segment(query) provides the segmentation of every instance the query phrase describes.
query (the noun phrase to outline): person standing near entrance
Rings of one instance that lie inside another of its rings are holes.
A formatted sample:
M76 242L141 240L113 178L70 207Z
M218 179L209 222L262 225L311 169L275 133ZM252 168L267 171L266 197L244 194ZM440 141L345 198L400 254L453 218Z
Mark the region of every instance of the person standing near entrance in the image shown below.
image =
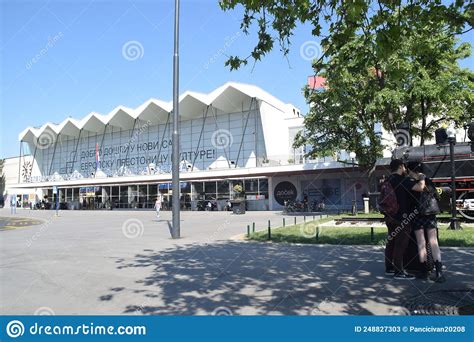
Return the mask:
M154 207L156 211L157 218L161 217L160 216L160 212L162 204L162 197L161 193L159 193L157 199L156 199Z

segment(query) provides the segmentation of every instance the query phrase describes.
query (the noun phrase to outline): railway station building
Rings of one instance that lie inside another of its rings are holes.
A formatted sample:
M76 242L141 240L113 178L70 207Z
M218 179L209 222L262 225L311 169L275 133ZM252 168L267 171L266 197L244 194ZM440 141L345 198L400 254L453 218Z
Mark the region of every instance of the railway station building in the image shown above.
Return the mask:
M246 198L248 210L280 210L286 200L302 200L305 196L311 202L324 202L327 209L348 209L355 199L360 209L363 204L363 195L368 192L367 180L350 161L350 157L342 152L337 160L346 160L350 162L339 162L331 158L305 159L305 147L293 148L295 135L303 129L303 116L300 109L277 98L254 85L229 82L207 94L188 91L181 95L179 104L181 205L184 210L201 210L203 201L213 201L219 210L223 209L227 201L239 196ZM62 209L139 208L152 208L159 191L163 196L165 205L170 204L174 190L171 184L172 102L151 99L136 108L117 107L107 114L91 113L81 119L68 118L59 123L48 122L40 127L28 127L19 134L19 157L4 159L4 173L6 178L5 205L16 202L22 207L29 207L43 200L55 202L55 190L59 191L59 201Z

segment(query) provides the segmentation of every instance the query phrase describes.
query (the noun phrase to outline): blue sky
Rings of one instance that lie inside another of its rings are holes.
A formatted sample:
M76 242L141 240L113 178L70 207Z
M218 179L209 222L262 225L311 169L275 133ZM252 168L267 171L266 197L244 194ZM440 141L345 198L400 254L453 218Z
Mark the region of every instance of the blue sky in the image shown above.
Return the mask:
M0 79L0 158L19 155L18 134L28 126L39 126L49 121L58 123L68 117L82 118L92 111L106 114L118 105L135 108L151 97L169 101L172 97L172 69L174 0L142 1L95 1L91 0L33 1L0 0L0 64L1 68ZM252 64L240 70L231 72L224 65L227 55L247 55L255 42L256 35L245 36L240 30L241 11L224 12L220 10L217 0L182 0L181 5L181 27L180 56L181 66L180 89L208 92L229 81L251 83L259 86L285 102L293 103L304 112L307 108L301 90L312 71L309 55L301 55L300 48L307 46L311 55L313 45L307 41L315 41L308 26L301 26L296 30L288 60L277 49L252 69ZM139 59L123 50L138 41ZM474 57L460 63L465 67L473 68ZM472 32L462 38L474 43L474 36Z

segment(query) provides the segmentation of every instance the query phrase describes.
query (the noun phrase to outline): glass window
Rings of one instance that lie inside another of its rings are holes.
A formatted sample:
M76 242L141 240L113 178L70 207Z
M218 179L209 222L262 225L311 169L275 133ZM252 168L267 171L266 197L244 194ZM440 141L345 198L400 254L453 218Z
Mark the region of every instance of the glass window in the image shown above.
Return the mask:
M192 209L191 208L191 183L187 182L183 183L181 183L181 196L180 201L181 205L181 209L188 210Z
M146 204L147 194L148 190L147 185L139 185L138 187L137 200L139 209L140 208L146 208Z
M95 186L91 186L93 187L90 187L90 191L92 194L90 197L90 208L88 209L97 209L101 208L102 200L102 187Z
M128 204L131 206L129 207L134 209L138 208L138 202L139 198L138 193L138 185L129 185L128 188Z
M213 181L209 182L205 182L205 193L206 199L215 199L217 190L216 183L216 181Z
M193 189L193 193L200 194L204 192L204 189L203 182L194 182L192 183Z
M153 208L157 195L157 191L158 187L157 184L149 184L148 188L148 192L147 207L149 208Z
M59 192L59 202L61 203L65 201L66 190L68 189L60 189ZM28 203L28 200L27 201Z
M192 184L191 185L193 190L192 191L193 196L192 200L196 200L203 199L204 195L204 191L203 182L192 182Z
M119 186L112 186L111 189L111 193L110 200L111 206L112 204L114 208L118 208L119 206L119 190L120 190Z
M71 189L67 188L65 190L65 200L66 202L70 202L71 200Z
M103 186L102 189L102 207L106 207L107 203L109 203L110 199L110 186Z
M169 183L160 183L162 184L158 184L158 190L161 194L163 196L162 209L163 210L168 210L171 208L170 203L171 205L172 189L169 189Z
M75 201L79 201L79 188L75 188L71 189L73 190L73 200Z
M222 200L223 199L230 199L230 195L229 186L230 182L227 180L223 180L225 181L218 181L217 183L217 187L218 199Z
M120 186L120 193L119 204L119 208L129 208L128 201L128 186Z
M245 182L245 191L246 195L253 194L257 194L258 190L258 179L246 179Z
M259 179L259 195L265 196L265 199L268 199L268 179Z

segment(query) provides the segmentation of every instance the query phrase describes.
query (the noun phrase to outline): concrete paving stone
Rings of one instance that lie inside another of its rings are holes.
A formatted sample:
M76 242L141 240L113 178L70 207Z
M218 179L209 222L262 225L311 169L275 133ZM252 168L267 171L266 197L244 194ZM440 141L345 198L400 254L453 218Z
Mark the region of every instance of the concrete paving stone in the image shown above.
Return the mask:
M52 211L18 210L15 216L42 221L38 225L0 231L0 314L32 314L41 308L48 308L55 314L118 315L122 314L201 315L223 310L235 315L251 315L404 314L403 303L410 297L434 291L454 289L472 289L474 282L474 248L442 248L446 270L447 282L440 284L421 280L397 282L383 274L383 248L379 246L352 246L308 245L249 242L230 238L246 232L247 225L255 221L258 229L266 228L268 219L272 219L272 226L280 226L283 215L279 212L248 212L244 215L234 215L228 212L182 212L181 221L182 239L172 240L169 233L170 212L162 212L161 218L157 220L154 211L61 211L57 218ZM11 217L9 209L0 209L0 217ZM298 222L303 222L303 217L297 216ZM286 215L287 223L293 218Z

